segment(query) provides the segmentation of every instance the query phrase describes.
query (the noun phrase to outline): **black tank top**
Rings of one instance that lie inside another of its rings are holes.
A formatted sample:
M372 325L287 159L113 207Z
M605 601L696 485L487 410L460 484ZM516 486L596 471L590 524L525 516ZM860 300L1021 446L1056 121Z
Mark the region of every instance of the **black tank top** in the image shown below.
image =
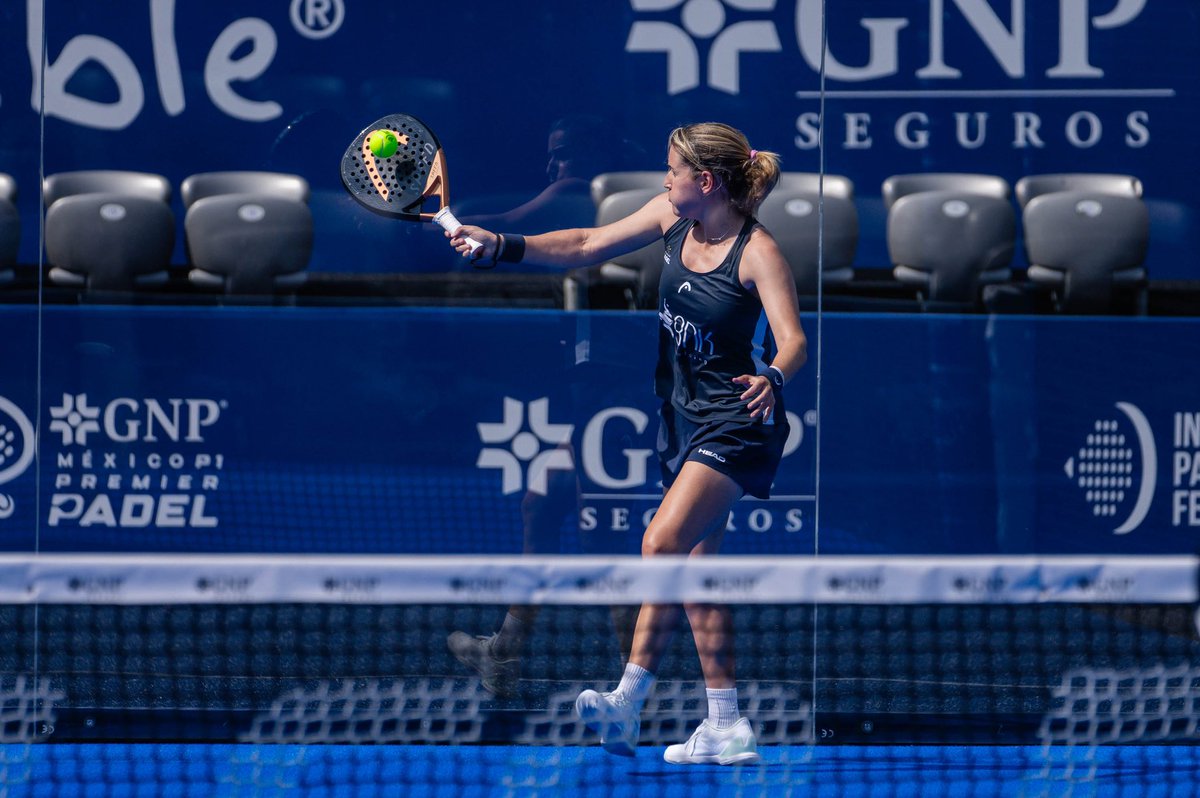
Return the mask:
M739 263L757 220L748 217L722 264L709 273L696 273L685 268L680 257L683 244L694 223L691 219L681 219L664 234L664 264L659 287L659 346L655 393L664 403L670 402L678 412L695 422L749 418L746 403L739 398L746 388L731 381L737 376L758 374L775 357L775 343L758 296L744 287L739 278ZM784 411L780 406L769 422Z

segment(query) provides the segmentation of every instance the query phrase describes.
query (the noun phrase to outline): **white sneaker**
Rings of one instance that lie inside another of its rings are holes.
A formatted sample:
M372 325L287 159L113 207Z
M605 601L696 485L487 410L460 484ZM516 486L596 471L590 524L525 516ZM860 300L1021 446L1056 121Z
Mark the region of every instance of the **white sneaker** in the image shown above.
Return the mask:
M668 746L664 754L665 761L675 764L750 764L760 761L756 748L756 739L749 721L743 717L728 729L718 729L710 725L706 719L701 723L686 743Z
M603 748L611 754L630 757L634 756L640 733L640 716L634 706L620 693L602 693L592 690L585 690L578 697L575 703L575 711L578 717L591 729L600 733Z

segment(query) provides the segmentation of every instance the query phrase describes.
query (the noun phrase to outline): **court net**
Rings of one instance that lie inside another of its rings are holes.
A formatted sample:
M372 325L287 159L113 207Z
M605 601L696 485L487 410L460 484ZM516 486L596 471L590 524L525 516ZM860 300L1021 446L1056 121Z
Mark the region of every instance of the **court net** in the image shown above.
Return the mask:
M1200 642L1196 632L1197 562L1179 557L1078 558L730 557L704 559L599 557L197 557L48 555L0 557L0 765L6 790L35 777L54 743L231 743L227 766L199 774L252 795L301 776L308 746L413 745L395 768L376 758L329 769L322 779L496 794L578 794L599 775L605 796L630 777L627 763L599 753L597 735L576 720L572 703L582 688L612 689L620 675L638 603L729 605L735 624L740 710L754 725L765 766L733 768L737 794L777 794L813 779L837 782L811 765L823 745L855 745L1018 746L1030 796L1047 783L1096 784L1110 744L1189 745L1200 735ZM685 740L708 709L695 647L683 619L643 713L640 754L661 765L661 747ZM531 615L518 664L488 681L456 659L446 642L454 630L485 636L498 629L512 606ZM1195 783L1195 763L1176 758L1181 783ZM711 769L676 778L712 778Z

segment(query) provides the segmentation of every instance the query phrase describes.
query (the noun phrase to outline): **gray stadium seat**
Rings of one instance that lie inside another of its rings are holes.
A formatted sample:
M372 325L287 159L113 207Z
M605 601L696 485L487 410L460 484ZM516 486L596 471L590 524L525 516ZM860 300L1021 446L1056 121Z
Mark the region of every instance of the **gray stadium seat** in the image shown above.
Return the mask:
M757 218L775 238L792 270L798 293L805 295L816 295L818 288L818 275L825 284L843 284L853 279L853 263L858 244L859 226L857 211L852 199L827 193L823 199L814 191L790 190L777 187L764 201L757 214Z
M104 291L110 290L125 291L138 287L165 283L175 240L175 220L169 206L158 198L121 193L88 192L62 197L50 204L45 217L45 241L47 261L51 266L47 276L50 281L59 285Z
M1058 173L1025 176L1018 180L1015 186L1016 197L1019 205L1023 208L1033 199L1044 194L1062 191L1086 191L1140 198L1144 195L1141 181L1132 175L1099 173Z
M774 192L787 191L805 192L816 194L821 190L826 197L838 197L852 200L854 196L854 185L851 179L842 175L826 174L822 177L819 173L803 172L782 172Z
M217 171L190 175L182 181L180 191L185 209L190 209L198 199L223 194L241 194L254 193L285 197L303 203L308 203L310 196L310 186L306 179L298 175L279 172L259 171Z
M599 209L604 200L609 196L616 193L633 190L647 189L664 190L663 184L666 173L666 167L655 171L629 171L609 172L596 175L591 182L591 197L595 207Z
M1011 188L1006 179L995 175L971 173L912 173L893 175L885 179L882 185L882 194L885 208L890 210L897 200L910 194L929 191L955 191L998 198L1008 200L1011 196Z
M589 304L589 289L598 286L614 286L624 293L629 308L652 307L657 301L657 285L663 264L664 246L661 238L643 248L605 263L569 271L564 282L564 308L568 310L585 309ZM598 227L625 217L640 208L663 189L659 187L622 191L609 195L598 205L595 222Z
M166 205L170 202L172 194L171 184L166 177L157 174L122 170L82 170L48 175L43 181L43 206L49 208L58 200L68 196L93 193L119 194L154 199Z
M1010 265L1015 249L1016 221L1014 208L1007 198L956 190L940 190L911 193L895 199L888 213L887 244L895 279L913 286L924 301L975 305L983 285L1007 281L1011 276Z
M197 199L186 212L185 225L192 267L187 278L196 286L219 290L227 294L268 294L295 288L304 283L313 245L313 220L311 212L305 203L292 198L255 193L251 194L225 194Z
M0 172L0 285L14 281L20 240L20 218L15 204L17 197L17 183L11 175Z
M1111 312L1114 291L1123 289L1136 292L1139 312L1145 313L1147 277L1143 264L1149 242L1149 213L1141 197L1091 191L1055 191L1031 198L1023 211L1025 249L1029 264L1027 275L1030 282L1051 291L1057 310L1066 313L1096 314Z

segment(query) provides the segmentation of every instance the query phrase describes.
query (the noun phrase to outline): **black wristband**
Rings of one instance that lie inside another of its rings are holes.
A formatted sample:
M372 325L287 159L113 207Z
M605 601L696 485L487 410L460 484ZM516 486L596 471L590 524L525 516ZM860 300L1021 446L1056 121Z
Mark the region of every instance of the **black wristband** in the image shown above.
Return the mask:
M766 377L774 390L782 390L785 380L782 370L772 365L765 368L759 372L760 375Z
M497 258L500 262L518 263L523 259L525 248L525 237L516 233L501 237L503 244L498 253Z

